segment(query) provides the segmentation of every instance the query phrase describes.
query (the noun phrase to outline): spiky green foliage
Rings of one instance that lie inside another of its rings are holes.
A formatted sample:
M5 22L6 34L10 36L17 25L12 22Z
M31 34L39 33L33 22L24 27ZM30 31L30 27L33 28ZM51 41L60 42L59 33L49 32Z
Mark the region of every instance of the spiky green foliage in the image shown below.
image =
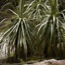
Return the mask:
M4 41L6 39L9 38L8 40L9 40L9 43L6 43L6 44L9 44L11 48L13 45L15 49L15 57L17 59L19 55L19 53L21 55L23 53L25 57L25 59L27 57L27 50L29 46L29 50L34 51L33 44L32 43L31 37L33 37L32 35L34 35L32 34L31 28L29 24L29 20L26 17L24 13L26 11L24 9L26 8L24 7L24 0L20 0L19 5L17 7L15 7L15 9L12 10L12 9L7 9L7 11L9 11L14 14L13 16L14 17L13 20L10 20L10 21L8 20L8 21L5 21L6 19L4 19L0 23L2 26L0 26L0 30L2 30L2 32L3 34L1 35L1 41ZM11 23L11 26L9 25L9 23ZM23 51L21 52L21 49L23 49ZM4 20L6 24L4 24ZM3 25L5 25L4 27ZM8 25L7 24L8 23ZM8 26L10 26L8 27ZM8 28L6 29L6 28ZM4 8L4 7L3 7ZM28 13L27 13L28 14ZM2 24L3 24L3 25ZM4 28L4 29L3 28ZM3 30L2 29L3 29ZM4 32L3 31L4 31ZM13 49L14 50L14 49ZM21 57L21 56L20 57Z
M8 52L9 54L7 55L10 55L9 51L13 50L14 51L15 49L15 59L20 58L22 57L20 56L22 56L26 58L26 57L31 55L29 54L33 54L34 48L35 50L36 57L38 55L42 57L42 56L45 57L45 56L48 57L52 56L53 57L58 56L60 57L62 53L64 58L65 53L64 51L65 49L64 36L65 38L64 33L65 35L65 13L64 15L65 10L61 11L59 9L59 5L60 5L58 1L59 0L37 0L29 1L29 2L25 0L17 0L17 3L20 3L16 5L18 6L15 7L10 3L5 4L1 9L1 11L4 11L5 8L6 12L5 10L6 14L8 11L11 16L12 14L12 17L3 19L0 23L1 27L0 25L0 32L2 32L1 36L0 34L1 40L1 42L3 42L7 39L8 39L8 43L6 43L8 46L8 50L9 48ZM34 34L35 38L33 38L33 36ZM33 31L34 28L35 30ZM33 25L32 23L33 21ZM34 26L32 27L30 26ZM5 44L4 42L3 44ZM29 55L27 55L28 53ZM8 8L10 9L7 9ZM34 27L35 26L35 28Z
M59 7L58 0L49 0L49 4L50 5L46 6L46 9L43 16L43 21L42 19L41 23L40 23L35 27L38 27L38 29L37 33L39 37L40 43L39 41L38 47L40 51L40 52L43 56L43 54L46 56L51 56L49 57L54 56L60 56L60 54L64 54L63 50L65 49L64 45L64 41L62 40L64 40L64 36L62 35L64 35L63 31L65 28L64 29L65 20L64 22L65 18L63 11L59 11ZM40 45L41 49L39 47Z
M45 5L46 5L47 1L43 0L33 0L29 5L28 3L28 7L26 9L25 13L29 12L29 14L26 14L30 20L33 20L39 22L42 20L42 15L45 13L43 13Z

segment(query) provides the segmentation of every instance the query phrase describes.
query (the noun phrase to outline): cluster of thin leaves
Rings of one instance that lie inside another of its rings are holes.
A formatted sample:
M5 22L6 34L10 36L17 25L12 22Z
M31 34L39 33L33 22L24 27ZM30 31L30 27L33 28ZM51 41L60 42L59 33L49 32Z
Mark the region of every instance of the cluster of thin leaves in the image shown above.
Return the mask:
M65 25L64 27L65 21L65 17L64 12L65 10L61 11L59 9L59 5L58 0L34 0L30 3L25 4L25 0L20 0L19 5L15 7L10 3L5 4L1 9L1 12L5 7L9 6L13 8L14 9L8 8L5 10L6 14L8 12L12 13L12 18L7 18L3 19L0 23L0 31L2 34L0 36L1 43L4 42L5 39L7 39L10 41L7 43L5 43L9 45L9 49L7 49L11 51L11 48L13 51L15 47L15 58L18 58L18 55L20 58L22 53L24 53L25 57L27 57L27 54L30 53L33 55L33 53L44 56L58 56L62 54L65 54L64 52L65 48L64 39L64 35ZM35 26L34 32L33 29L32 24L29 23L32 21L33 21L33 22ZM35 25L35 22L37 22L37 25ZM23 49L23 51L20 50ZM35 41L34 43L32 42Z

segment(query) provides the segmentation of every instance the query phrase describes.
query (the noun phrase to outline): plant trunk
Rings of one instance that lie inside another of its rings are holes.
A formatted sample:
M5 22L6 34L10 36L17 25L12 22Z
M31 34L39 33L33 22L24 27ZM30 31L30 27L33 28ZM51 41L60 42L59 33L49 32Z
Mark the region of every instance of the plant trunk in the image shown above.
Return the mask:
M18 37L18 33L17 31L15 42L15 57L14 61L17 62L18 60L18 53L17 49Z
M8 46L8 59L10 56L10 43Z

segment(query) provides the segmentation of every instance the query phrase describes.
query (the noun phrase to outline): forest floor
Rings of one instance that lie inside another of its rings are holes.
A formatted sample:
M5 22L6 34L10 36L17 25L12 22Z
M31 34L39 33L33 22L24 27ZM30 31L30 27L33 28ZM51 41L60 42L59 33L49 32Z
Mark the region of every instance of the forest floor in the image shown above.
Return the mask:
M27 64L15 63L12 64L8 63L1 63L0 65L65 65L65 60L61 60L49 59L51 60L46 60L38 62L32 63L34 64L28 64L27 62Z

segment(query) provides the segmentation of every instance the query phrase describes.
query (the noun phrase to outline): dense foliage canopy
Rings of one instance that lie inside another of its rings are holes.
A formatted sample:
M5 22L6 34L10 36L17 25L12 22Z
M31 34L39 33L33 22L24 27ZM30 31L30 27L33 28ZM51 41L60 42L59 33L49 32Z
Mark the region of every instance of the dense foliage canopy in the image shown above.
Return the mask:
M62 10L61 6L62 6L59 0L30 0L32 1L28 0L29 1L23 0L10 0L12 1L6 0L7 1L2 0L1 2L0 0L0 3L2 3L1 9L0 10L1 10L1 14L5 15L1 17L3 17L3 20L1 20L0 25L0 44L6 45L7 51L8 51L7 54L8 58L12 56L13 56L16 62L18 60L18 58L23 58L21 59L27 60L29 56L30 57L36 57L34 56L42 58L48 57L65 58L65 40L64 42L65 38L65 13L64 6ZM62 57L60 56L63 55Z

